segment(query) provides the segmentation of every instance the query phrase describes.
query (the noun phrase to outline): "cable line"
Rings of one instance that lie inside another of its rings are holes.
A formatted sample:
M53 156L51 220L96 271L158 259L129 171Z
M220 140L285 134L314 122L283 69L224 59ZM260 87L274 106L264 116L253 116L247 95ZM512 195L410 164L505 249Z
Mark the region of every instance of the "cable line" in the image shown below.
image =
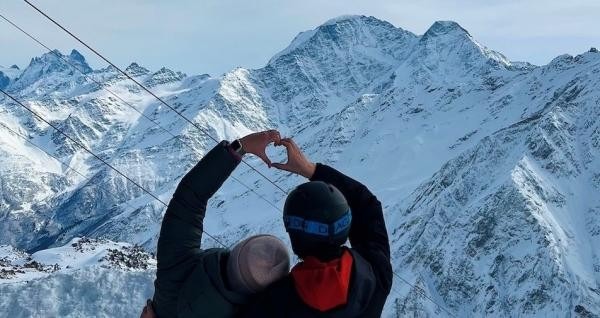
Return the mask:
M113 63L104 56L66 28L29 1L23 0L30 6L50 21L111 66L156 99L161 103L170 109L187 122L196 128L217 143L220 142L204 129L181 113L134 78ZM426 294L425 290L409 282L394 271L393 274L402 282L411 287L421 295L430 301L451 316L457 317L447 309L436 302ZM253 170L258 174L285 194L289 193L243 159L242 162ZM133 106L109 90L100 83L85 74L71 63L66 61L73 67L85 76L122 101L137 111ZM52 52L48 47L0 14L0 16L5 20L47 49ZM166 206L166 204L136 183L107 163L106 164L110 167L129 180ZM240 181L236 179L241 184L256 194L262 199L278 210L281 211L277 206ZM162 129L166 131L174 137L180 139L150 118L138 111L141 115L145 117ZM33 111L17 101L1 89L2 92L37 116ZM227 247L217 239L207 233L207 235L223 246ZM94 155L97 159L103 160ZM50 123L46 122L55 129ZM188 147L188 144L184 142Z
M2 89L0 89L1 92L15 102L30 112L35 116L47 124L73 142L107 166L132 183L166 207L169 206L163 201L146 189L120 171L90 150L82 144L72 138L31 109L22 103ZM440 305L427 295L423 289L412 284L393 271L392 271L394 275L406 284L414 288L417 292L453 317L455 316L444 307ZM227 248L227 246L210 233L203 231L206 235L225 248ZM13 130L2 124L6 128L12 131ZM59 162L63 162L59 160Z
M74 168L73 168L68 164L64 161L49 152L45 150L35 143L31 141L28 137L21 134L12 129L0 121L0 126L9 131L13 134L19 137L35 147L50 157L56 160L68 169L74 172L86 180L90 181L92 177L88 177ZM225 247L225 245L208 232L204 231L205 234L219 244ZM124 201L125 204L134 210L138 209L128 201ZM115 199L119 199L118 198L115 193L109 192Z
M54 50L53 50L34 36L0 13L0 18L4 19L8 23L47 50L61 60L69 65L83 75L87 79L95 83L101 88L122 102L143 117L173 137L179 140L193 152L198 157L202 157L196 153L196 149L185 140L179 136L174 134L170 131L162 126L156 121L147 115L140 111L134 106L123 98L112 91L105 85L86 73L76 65ZM239 183L247 189L255 194L268 204L276 209L283 214L282 210L252 188L234 176L231 176L232 179Z
M410 286L415 290L421 295L430 301L448 314L453 317L457 317L455 315L448 310L443 306L440 305L431 298L426 294L424 289L409 282L398 274L396 272L392 271L394 275L395 276L399 279L406 284Z
M168 204L163 201L151 192L110 164L85 146L68 135L63 131L38 114L29 107L24 104L2 89L0 89L0 93L1 92L8 97L13 101L24 108L30 112L36 117L50 126L55 130L77 145L111 169L130 182L147 194L162 204L166 208L168 208ZM228 247L224 244L214 236L204 231L205 234L214 240L225 248ZM180 202L174 201L178 203Z
M27 0L23 0L29 5L38 12L69 35L107 63L113 67L130 80L156 99L174 112L190 124L197 128L200 131L215 142L220 143L217 139L213 137L210 133L188 118L150 90L146 86L142 84L133 77L110 61L103 55L93 48L55 20L33 4ZM269 178L254 167L242 159L242 162L285 194L289 193Z

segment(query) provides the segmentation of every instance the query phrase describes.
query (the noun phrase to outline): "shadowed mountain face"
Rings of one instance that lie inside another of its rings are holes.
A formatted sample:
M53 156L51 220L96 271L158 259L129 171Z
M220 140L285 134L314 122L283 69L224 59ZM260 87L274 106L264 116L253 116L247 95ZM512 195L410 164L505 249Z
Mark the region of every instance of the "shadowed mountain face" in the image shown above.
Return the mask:
M479 43L456 22L436 21L425 34L419 36L372 17L345 15L299 35L261 69L236 69L216 79L207 75L190 76L164 68L153 72L133 62L126 70L215 138L232 140L253 131L275 128L295 138L313 161L327 163L366 183L384 204L395 271L457 316L600 316L600 135L600 54L593 50L577 56L560 56L544 67L514 62ZM33 252L64 245L76 237L87 236L144 245L147 250L154 251L164 206L21 108L0 95L0 122L19 136L0 126L0 243ZM65 55L57 51L33 59L27 68L0 68L0 86L164 201L168 201L181 177L215 144L211 139L109 67L93 71L78 51ZM233 174L256 193L230 179L211 201L205 229L229 245L253 233L268 232L285 238L279 211L257 196L256 192L281 208L286 195L243 165ZM383 316L447 316L446 312L421 296L419 291L396 280ZM285 190L305 180L263 167L255 157L248 160ZM23 297L20 289L6 283L7 299ZM19 134L69 165L72 169L24 141ZM280 149L267 150L275 161L284 159ZM206 237L205 247L218 245ZM147 273L147 284L152 284L152 272ZM109 93L89 78L101 83Z

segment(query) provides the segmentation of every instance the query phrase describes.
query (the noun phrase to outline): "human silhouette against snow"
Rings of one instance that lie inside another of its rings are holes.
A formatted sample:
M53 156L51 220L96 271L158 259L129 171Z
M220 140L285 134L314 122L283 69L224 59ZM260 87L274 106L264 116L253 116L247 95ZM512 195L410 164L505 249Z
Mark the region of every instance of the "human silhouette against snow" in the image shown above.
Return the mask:
M361 183L324 164L315 164L309 161L293 140L288 138L280 139L277 132L268 132L275 135L260 142L252 152L258 155L271 167L270 161L263 152L268 143L274 142L276 146L285 146L289 158L286 163L272 163L274 167L306 177L311 181L300 185L289 194L285 202L283 220L291 241L293 252L303 260L296 264L288 276L283 271L279 272L282 278L274 282L255 297L250 297L246 306L240 310L228 312L237 317L336 317L380 317L392 284L392 273L389 242L381 204L373 194ZM202 310L198 307L195 317L221 317ZM153 313L151 307L147 305L142 316L150 318ZM210 309L211 303L202 301L198 303ZM352 248L343 246L349 240ZM237 146L227 148L234 153ZM158 316L163 316L157 307Z
M275 237L268 235L253 236L235 245L231 250L220 248L202 249L200 244L203 232L203 223L208 201L221 186L237 166L246 152L259 156L270 166L270 162L265 153L265 149L268 144L281 141L278 131L267 131L248 135L231 143L223 141L206 154L195 167L184 176L177 188L163 218L157 249L157 268L153 301L148 302L140 317L200 317L223 318L234 317L252 300L252 296L277 280L288 274L290 262L286 245Z
M283 219L294 251L302 260L291 271L290 275L268 287L242 316L247 317L303 317L341 317L345 318L360 317L380 317L392 284L392 273L389 242L384 220L381 203L365 186L329 166L311 163L292 139L281 139L276 145L286 146L289 160L284 164L272 164L277 168L306 177L311 181L299 186L289 194L285 202ZM344 247L348 237L352 247Z

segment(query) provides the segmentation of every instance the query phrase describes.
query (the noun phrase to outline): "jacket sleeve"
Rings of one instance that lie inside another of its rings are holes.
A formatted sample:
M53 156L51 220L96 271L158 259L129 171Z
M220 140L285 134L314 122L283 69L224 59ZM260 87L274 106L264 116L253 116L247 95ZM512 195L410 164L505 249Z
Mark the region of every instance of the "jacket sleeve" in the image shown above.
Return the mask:
M239 163L239 159L230 152L227 141L223 141L206 154L183 178L179 184L169 204L163 219L157 249L157 269L166 269L180 263L198 251L200 247L203 230L203 222L206 210L207 202L222 185Z
M340 190L345 197L349 204L352 212L352 222L349 234L349 239L353 249L357 251L371 264L379 284L382 288L388 292L391 288L392 280L392 272L389 241L383 215L382 205L366 186L334 169L326 165L321 164L317 164L315 172L310 181L322 181L331 184Z

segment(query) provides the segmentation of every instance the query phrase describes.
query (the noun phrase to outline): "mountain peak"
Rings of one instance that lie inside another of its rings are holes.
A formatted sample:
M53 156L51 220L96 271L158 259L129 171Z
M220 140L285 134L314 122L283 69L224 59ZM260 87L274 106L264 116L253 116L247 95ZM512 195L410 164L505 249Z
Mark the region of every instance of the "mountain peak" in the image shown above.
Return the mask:
M456 22L452 21L436 21L426 32L423 37L430 37L449 34L464 34L470 36L469 32L462 27Z
M61 71L72 68L74 66L85 73L93 72L91 68L87 63L83 55L81 55L78 51L74 50L67 56L57 49L51 51L43 54L42 56L33 58L27 68L36 67L41 67L45 69L44 73L57 71Z
M85 74L90 73L94 70L87 64L85 59L80 53L75 50L72 51L70 55L64 55L58 50L56 49L40 55L42 56L32 58L30 63L21 73L16 67L14 71L19 72L19 76L15 80L13 89L21 89L31 85L47 77L48 76L61 73L65 75L65 79L71 78L73 75L78 76L80 72Z
M0 71L0 89L3 89L8 86L10 82L10 78L6 77L2 71Z
M451 21L436 21L425 33L421 38L419 42L420 58L424 59L424 63L431 69L436 68L439 66L460 65L466 70L481 69L488 69L490 66L496 68L510 67L511 63L505 56L484 46L475 40L466 29L460 26L457 22Z
M70 54L69 56L72 60L77 61L81 63L86 63L85 57L80 53L77 50L73 49Z
M395 26L386 21L380 20L372 16L358 15L343 15L327 21L313 29L299 33L287 47L272 57L269 64L283 56L308 47L317 50L325 49L329 46L341 48L349 48L358 46L383 47L388 47L400 45L408 38L416 38L416 35Z
M137 63L136 62L132 62L125 70L125 72L131 76L139 76L149 74L150 72L149 70L141 66Z
M342 22L346 22L354 20L359 20L368 19L369 17L362 15L342 15L328 20L322 24L320 25L323 26L332 25L337 24Z
M176 72L165 67L163 67L152 74L146 81L147 86L153 86L170 83L180 81L187 76L181 72Z

